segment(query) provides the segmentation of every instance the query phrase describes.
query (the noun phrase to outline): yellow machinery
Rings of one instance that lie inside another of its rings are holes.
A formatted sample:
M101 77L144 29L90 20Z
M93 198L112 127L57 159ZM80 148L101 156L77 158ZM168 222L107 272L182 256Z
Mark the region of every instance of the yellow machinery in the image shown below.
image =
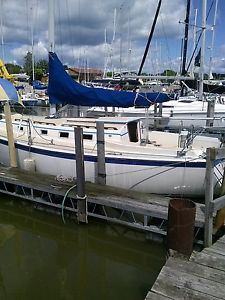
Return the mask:
M14 81L14 80L13 76L9 74L5 66L4 62L0 59L0 78L3 78L8 80L12 82Z

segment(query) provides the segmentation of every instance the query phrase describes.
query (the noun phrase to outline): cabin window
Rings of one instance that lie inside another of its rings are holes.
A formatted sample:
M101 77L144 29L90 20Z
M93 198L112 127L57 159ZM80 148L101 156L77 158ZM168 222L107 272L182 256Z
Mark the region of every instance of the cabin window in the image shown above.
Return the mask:
M47 135L48 131L46 130L41 130L41 134L43 135Z
M60 132L59 135L60 133L60 137L67 138L69 137L69 132Z
M92 140L93 136L94 135L88 134L83 134L83 139Z
M115 127L105 127L105 130L119 130Z
M129 138L130 142L138 142L138 133L137 122L129 122L127 125Z

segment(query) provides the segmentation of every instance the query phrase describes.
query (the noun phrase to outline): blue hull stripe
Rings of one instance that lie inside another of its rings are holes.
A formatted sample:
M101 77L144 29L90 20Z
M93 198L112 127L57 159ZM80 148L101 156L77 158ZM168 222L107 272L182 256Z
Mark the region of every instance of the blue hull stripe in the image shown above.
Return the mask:
M206 162L186 161L188 162L169 160L171 161L149 160L148 160L124 158L117 156L119 157L106 157L106 163L114 164L131 165L147 166L151 167L158 166L178 167L199 168L206 168ZM35 148L31 146L18 144L16 142L16 147L17 149L37 154L42 155L59 158L74 160L76 159L76 155L72 153L49 150L45 149ZM84 155L84 160L86 161L93 162L97 162L97 157L94 155ZM0 139L0 144L7 145L8 145L8 141ZM215 164L220 163L219 162L215 163Z

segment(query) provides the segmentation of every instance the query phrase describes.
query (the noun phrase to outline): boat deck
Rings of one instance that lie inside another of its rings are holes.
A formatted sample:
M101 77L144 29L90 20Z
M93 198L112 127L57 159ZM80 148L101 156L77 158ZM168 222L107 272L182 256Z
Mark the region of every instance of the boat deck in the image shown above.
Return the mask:
M185 260L177 257L170 257L161 271L156 281L151 290L146 297L145 300L164 299L189 299L208 300L225 299L225 284L224 286L225 278L225 235L210 247L200 252L193 252L189 260Z
M168 213L168 205L171 198L163 196L148 194L120 189L86 182L85 185L85 192L87 196L87 217L93 217L128 226L137 229L143 230L149 233L158 236L161 240L166 234L166 228ZM70 182L67 180L62 181L62 177L60 182L56 177L23 170L16 168L11 168L0 166L0 192L18 197L22 199L31 201L37 206L43 207L47 210L57 210L66 215L70 214L70 217L77 218L78 207L77 204L78 200L75 187L71 189L76 183L74 181ZM204 204L197 204L195 225L196 227L196 234L204 225Z

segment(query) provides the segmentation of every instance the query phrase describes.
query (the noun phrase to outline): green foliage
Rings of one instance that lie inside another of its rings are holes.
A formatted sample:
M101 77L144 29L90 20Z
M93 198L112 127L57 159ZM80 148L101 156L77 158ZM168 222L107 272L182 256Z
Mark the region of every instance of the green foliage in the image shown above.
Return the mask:
M43 76L44 72L43 74L43 69L37 68L35 70L35 80L41 80Z
M31 52L27 52L26 56L24 58L24 63L23 67L24 71L28 76L32 77L32 54Z
M107 77L112 77L112 72L107 72Z
M165 69L163 73L160 74L163 76L176 76L177 72L176 72L172 70L167 69L166 71Z
M48 61L41 59L43 60L39 60L35 65L35 72L36 74L38 69L40 73L40 71L42 72L42 76L47 74L48 72Z
M22 72L22 68L21 66L9 63L6 63L5 66L6 68L10 75L11 74L17 74Z
M47 74L48 72L48 62L45 60L42 59L40 60L34 64L34 72L35 80L41 80L43 76ZM24 58L24 63L23 68L25 73L32 79L33 70L32 69L32 54L31 52L27 52L26 56Z

